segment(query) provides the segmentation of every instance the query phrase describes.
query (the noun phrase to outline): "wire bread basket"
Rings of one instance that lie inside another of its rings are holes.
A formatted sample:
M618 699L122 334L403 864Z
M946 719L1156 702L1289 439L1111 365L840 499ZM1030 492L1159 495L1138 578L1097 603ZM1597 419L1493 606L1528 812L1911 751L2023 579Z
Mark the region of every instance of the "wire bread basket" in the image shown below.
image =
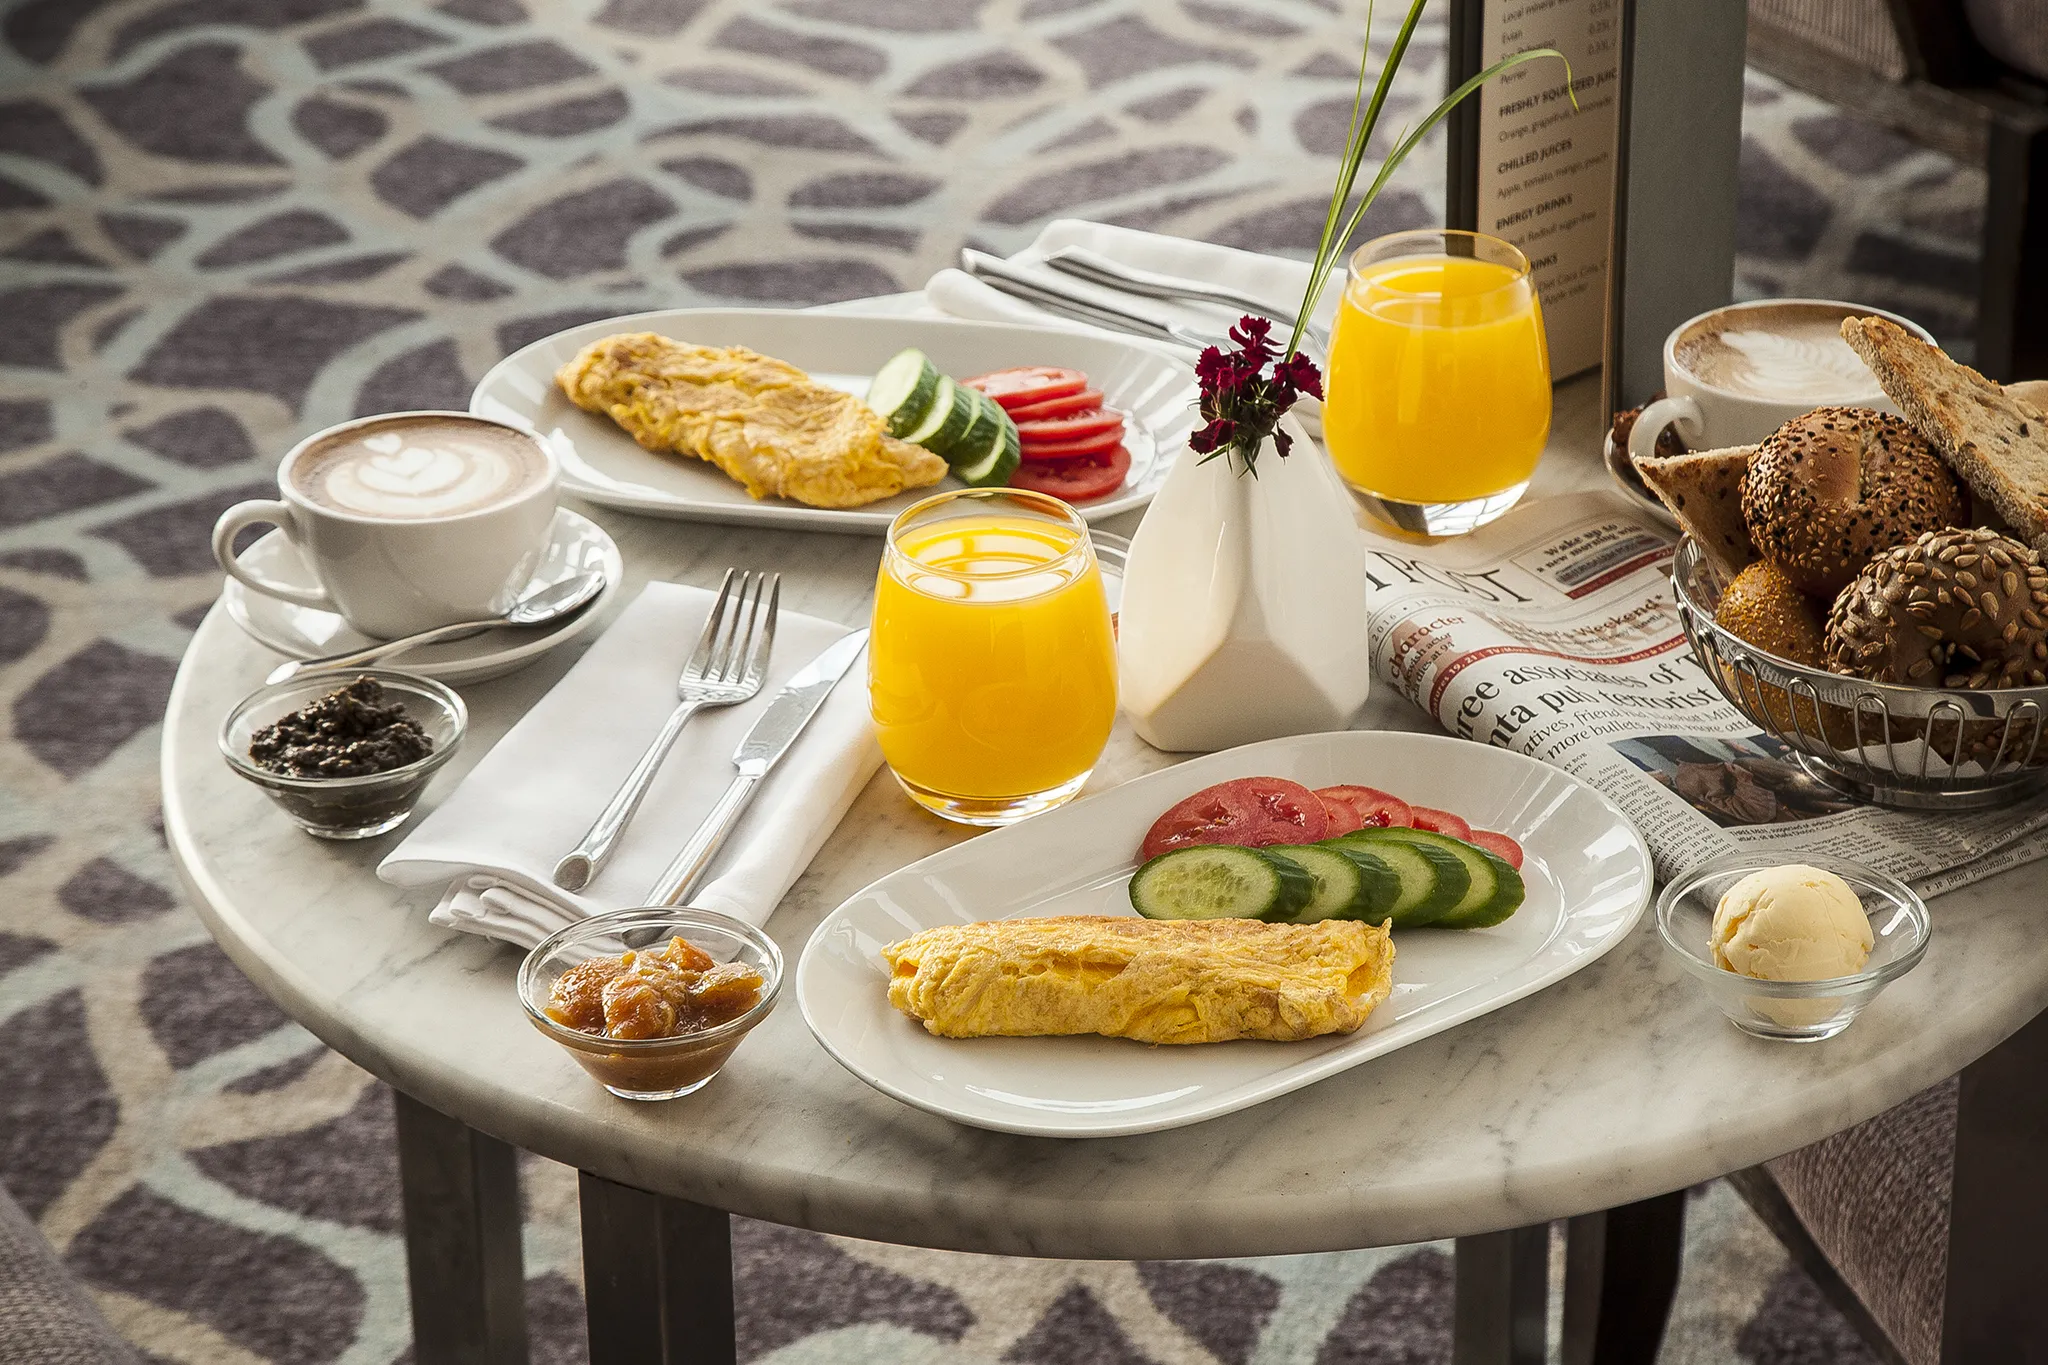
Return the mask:
M2004 806L2048 784L2048 685L1970 691L1877 683L1805 667L1763 652L1715 623L1721 583L1689 537L1681 542L1673 564L1673 588L1682 625L1695 654L1726 698L1759 728L1791 749L1804 769L1819 782L1860 800L1895 807L1954 810Z

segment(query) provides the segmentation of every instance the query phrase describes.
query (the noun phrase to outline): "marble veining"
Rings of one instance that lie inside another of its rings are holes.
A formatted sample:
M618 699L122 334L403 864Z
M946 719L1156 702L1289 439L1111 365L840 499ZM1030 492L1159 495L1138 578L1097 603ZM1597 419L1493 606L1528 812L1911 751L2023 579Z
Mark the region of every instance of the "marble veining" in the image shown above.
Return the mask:
M1938 898L1929 955L1841 1038L1808 1047L1766 1043L1737 1032L1665 956L1649 917L1605 959L1532 998L1270 1103L1170 1133L1084 1141L1020 1138L960 1127L877 1094L824 1054L787 998L710 1088L686 1101L644 1106L611 1099L524 1020L512 988L516 952L426 924L428 900L376 882L371 868L400 834L345 847L311 841L222 763L213 743L220 716L277 661L215 609L198 632L172 694L163 749L166 832L193 903L234 961L320 1038L392 1084L505 1140L608 1177L766 1219L854 1236L966 1250L1069 1257L1178 1258L1279 1254L1410 1242L1516 1226L1634 1200L1754 1163L1866 1118L1962 1067L2048 1004L2048 944L2024 868ZM880 542L599 515L627 555L626 599L651 575L709 584L731 563L780 568L792 608L851 622L865 614ZM792 957L827 911L878 875L967 836L911 809L885 773L878 776L767 926ZM567 650L516 675L460 689L473 712L470 742L427 792L431 806L571 661ZM1560 389L1556 434L1537 488L1550 493L1599 483L1597 387L1584 381ZM1095 780L1108 784L1171 762L1119 728ZM1358 724L1426 731L1422 713L1383 695Z

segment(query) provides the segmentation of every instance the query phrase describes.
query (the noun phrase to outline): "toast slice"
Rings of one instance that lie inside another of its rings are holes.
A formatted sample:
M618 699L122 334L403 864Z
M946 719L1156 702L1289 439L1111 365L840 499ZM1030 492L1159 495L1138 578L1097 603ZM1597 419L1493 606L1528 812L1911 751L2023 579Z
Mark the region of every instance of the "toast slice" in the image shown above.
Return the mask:
M1661 499L1726 583L1757 556L1741 514L1741 484L1757 446L1738 446L1713 450L1631 460L1646 485Z
M1869 366L1886 394L1981 500L1997 510L2022 538L2037 549L2048 549L2048 414L1883 318L1851 317L1841 323L1841 335Z

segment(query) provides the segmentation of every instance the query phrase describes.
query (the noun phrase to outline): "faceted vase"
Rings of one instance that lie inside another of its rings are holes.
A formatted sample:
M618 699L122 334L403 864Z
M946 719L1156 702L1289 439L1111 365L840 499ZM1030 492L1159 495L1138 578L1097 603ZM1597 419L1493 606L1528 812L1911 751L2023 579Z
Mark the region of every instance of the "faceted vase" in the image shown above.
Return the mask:
M1133 538L1118 616L1121 703L1141 738L1166 751L1207 751L1287 735L1345 728L1367 697L1371 670L1366 634L1366 549L1352 498L1305 432L1288 417L1294 452L1284 460L1269 439L1251 471L1233 454L1207 460L1184 454L1156 496Z

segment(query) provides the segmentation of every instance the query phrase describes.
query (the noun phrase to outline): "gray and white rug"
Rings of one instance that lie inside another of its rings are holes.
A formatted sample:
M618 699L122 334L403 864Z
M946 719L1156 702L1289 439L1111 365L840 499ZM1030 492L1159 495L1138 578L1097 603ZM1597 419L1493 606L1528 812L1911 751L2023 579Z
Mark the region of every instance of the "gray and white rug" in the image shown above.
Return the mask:
M157 823L156 726L183 643L218 591L206 534L221 507L264 488L273 459L298 435L358 412L464 404L472 381L503 352L570 322L693 301L799 305L915 287L969 242L1010 251L1053 215L1080 214L1272 251L1310 247L1348 104L1362 11L1354 0L73 0L10 0L0 8L0 1177L152 1361L389 1364L410 1350L387 1094L280 1015L221 956L179 901ZM1234 1263L1077 1264L922 1253L743 1223L737 1231L744 1359L795 1362L1418 1365L1447 1359L1449 1262L1442 1246ZM1949 340L1967 339L1981 176L1752 77L1743 172L1741 290L1857 297L1916 315ZM1779 1365L1867 1358L1724 1185L1700 1192L1668 1362ZM582 1358L573 1175L532 1162L527 1250L537 1361ZM1440 220L1441 148L1407 166L1374 213L1373 231ZM1432 26L1411 54L1393 123L1442 88L1442 32Z

